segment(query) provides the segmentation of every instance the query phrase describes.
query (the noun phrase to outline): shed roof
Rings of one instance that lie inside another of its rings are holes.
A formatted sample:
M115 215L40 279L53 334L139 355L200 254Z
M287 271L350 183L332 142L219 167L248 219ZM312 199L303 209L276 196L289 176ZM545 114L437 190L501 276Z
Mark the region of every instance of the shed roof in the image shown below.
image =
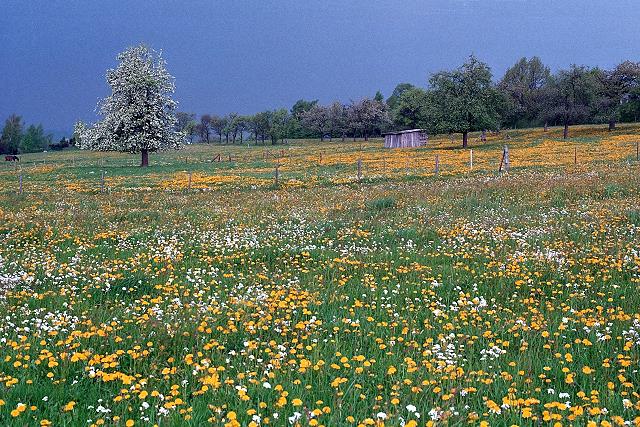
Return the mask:
M424 132L426 131L423 129L409 129L411 130L396 131L383 133L382 135L384 136L387 135L395 135L407 133Z

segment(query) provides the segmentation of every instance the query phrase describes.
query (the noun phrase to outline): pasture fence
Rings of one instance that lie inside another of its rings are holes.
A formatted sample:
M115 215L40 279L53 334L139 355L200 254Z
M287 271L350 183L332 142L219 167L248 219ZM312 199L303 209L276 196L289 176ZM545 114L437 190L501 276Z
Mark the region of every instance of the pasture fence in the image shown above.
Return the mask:
M208 186L208 182L217 182L211 175L221 174L219 182L231 182L235 179L259 182L268 178L269 170L259 159L272 164L274 185L312 185L320 180L343 183L367 180L392 179L404 176L423 177L497 171L498 176L510 171L511 161L509 144L505 144L500 147L475 147L466 151L439 148L433 151L424 149L398 150L381 150L370 145L355 153L347 147L337 146L332 151L308 149L304 146L258 150L251 148L245 151L239 146L229 147L231 152L220 151L203 155L193 154L177 157L158 157L158 163L169 167L166 174L173 174L174 178L153 172L158 188L170 189L181 188L190 191ZM25 180L29 181L26 193L45 191L53 186L48 177L54 170L57 177L68 180L70 188L87 191L86 181L82 177L87 170L98 168L100 176L99 193L103 194L119 188L122 183L140 178L115 175L116 188L107 185L106 175L113 167L136 164L135 159L100 155L58 157L45 154L44 159L29 158L21 163L14 162L7 166L16 171L19 195L25 193ZM575 166L609 160L640 161L640 141L626 139L626 157L620 156L620 150L614 145L596 147L588 146L582 148L571 143L537 153L536 146L516 147L515 155L518 166L535 165L551 166ZM224 159L236 163L229 169L208 168L205 164L222 163ZM182 160L188 165L182 176L171 167L179 165ZM353 171L354 153L356 169L354 178ZM72 166L74 171L59 169ZM165 185L166 181L174 181L170 186ZM23 176L24 167L30 172Z

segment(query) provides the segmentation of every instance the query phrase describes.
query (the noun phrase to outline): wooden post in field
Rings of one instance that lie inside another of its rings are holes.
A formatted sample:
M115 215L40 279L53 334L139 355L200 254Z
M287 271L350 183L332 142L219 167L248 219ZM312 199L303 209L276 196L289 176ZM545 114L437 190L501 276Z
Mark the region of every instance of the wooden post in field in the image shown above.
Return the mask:
M279 168L280 164L279 161L278 161L275 166L274 177L275 181L275 185L278 186L279 182Z
M104 193L105 183L105 174L103 169L101 172L101 183L100 192L103 193Z
M473 168L473 149L470 149L470 153L469 166L472 171Z
M510 167L508 146L504 145L501 162L500 165L499 172L502 172L503 168L505 172L508 172Z
M435 164L434 169L436 177L439 173L440 166L439 161L439 156L440 155L436 154L435 159Z
M357 177L358 181L360 181L362 177L362 158L360 157L357 162Z
M637 141L636 144L636 160L639 161L640 161L640 142Z
M319 157L319 165L322 165L323 155L322 151L321 150Z
M577 165L577 147L574 147L574 165Z
M188 191L191 191L192 183L192 173L193 172L189 171L188 180Z

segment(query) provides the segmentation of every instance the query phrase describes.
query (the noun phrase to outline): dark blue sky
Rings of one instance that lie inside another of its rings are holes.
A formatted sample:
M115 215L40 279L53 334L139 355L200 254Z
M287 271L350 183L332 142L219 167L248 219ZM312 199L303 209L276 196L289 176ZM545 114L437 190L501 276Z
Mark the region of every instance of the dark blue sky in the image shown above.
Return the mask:
M299 98L345 101L373 95L379 89L387 97L397 83L405 81L424 86L430 73L460 65L471 52L489 64L497 78L520 57L538 55L554 70L573 63L609 67L625 59L640 60L640 2L636 0L575 1L571 0L409 0L385 1L372 0L224 1L71 1L1 0L0 5L0 121L15 111L29 123L42 123L49 130L70 129L77 119L95 120L94 108L98 99L110 93L104 79L105 69L115 66L115 55L126 47L143 41L164 53L170 71L176 78L176 97L183 111L223 114L233 111L246 114L270 108L289 107Z

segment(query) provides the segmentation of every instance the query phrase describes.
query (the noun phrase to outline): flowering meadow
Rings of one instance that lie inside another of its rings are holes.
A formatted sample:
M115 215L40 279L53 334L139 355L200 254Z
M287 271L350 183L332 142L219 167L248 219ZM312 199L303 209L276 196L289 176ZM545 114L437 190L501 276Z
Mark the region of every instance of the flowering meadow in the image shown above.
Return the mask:
M151 168L135 168L136 157L123 154L71 151L25 155L19 165L4 163L0 172L0 425L132 426L136 425L317 426L566 425L640 425L640 163L635 159L640 126L620 126L612 133L601 127L578 127L567 142L558 138L562 129L513 131L491 136L486 143L471 139L474 160L447 137L433 138L425 148L400 150L383 150L381 140L339 142L296 141L273 147L201 145L150 156ZM503 144L510 145L510 173L498 173ZM17 195L20 175L24 192ZM273 181L276 163L280 180ZM355 165L361 159L361 179Z

